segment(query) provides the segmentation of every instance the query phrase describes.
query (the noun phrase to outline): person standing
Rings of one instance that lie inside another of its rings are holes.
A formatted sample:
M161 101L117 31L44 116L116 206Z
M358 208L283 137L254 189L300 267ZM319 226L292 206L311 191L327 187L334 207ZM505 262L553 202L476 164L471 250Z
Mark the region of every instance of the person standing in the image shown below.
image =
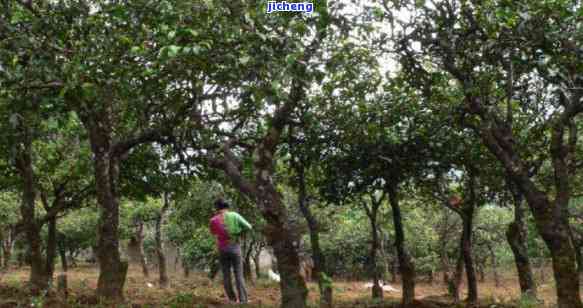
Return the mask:
M223 285L228 298L231 302L236 302L237 298L233 290L231 275L231 268L234 272L239 302L240 303L247 303L248 299L243 274L243 270L241 250L238 241L241 235L251 230L252 226L240 215L234 211L229 210L230 205L220 198L215 201L214 205L217 212L210 220L210 232L216 237L217 245L219 252L219 260L223 275Z

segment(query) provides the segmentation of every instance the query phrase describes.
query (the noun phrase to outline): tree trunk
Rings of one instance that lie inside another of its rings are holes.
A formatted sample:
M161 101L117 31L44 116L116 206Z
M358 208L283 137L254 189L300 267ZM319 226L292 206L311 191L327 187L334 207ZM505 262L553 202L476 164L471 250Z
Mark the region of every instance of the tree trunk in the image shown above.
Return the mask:
M415 267L411 257L405 247L405 236L402 222L402 218L396 187L390 185L389 189L389 199L393 214L393 222L395 230L395 244L397 251L399 263L399 267L402 281L402 287L403 291L402 296L402 306L407 307L413 304L415 297Z
M326 261L320 247L318 222L312 213L307 200L307 193L306 188L305 175L303 166L296 165L295 168L298 173L299 181L299 192L298 197L300 210L306 221L308 226L314 264L312 275L318 279L318 285L320 293L320 307L325 308L333 307L333 288L332 281L328 276L326 272Z
M392 257L391 262L390 260L390 265L391 283L395 284L396 282L397 284L397 279L398 261L397 257Z
M281 303L282 308L305 308L308 291L305 282L300 274L300 266L297 243L299 243L299 235L290 226L286 208L282 201L282 196L277 190L272 177L274 173L274 164L273 157L283 129L285 117L289 111L289 104L284 107L279 109L270 129L260 144L256 148L254 154L254 175L255 181L251 182L244 178L240 171L240 162L230 150L228 142L223 148L224 160L210 162L225 171L233 183L240 191L255 200L266 223L264 231L268 245L272 247L277 261L280 275ZM292 100L299 99L294 92Z
M578 268L578 272L582 277L583 275L583 254L582 249L583 251L583 246L579 241L578 246L576 249L576 253Z
M369 269L373 279L372 294L373 299L383 299L383 290L380 284L380 275L377 264L377 255L379 247L379 239L377 227L377 217L378 209L382 200L381 198L377 204L376 200L372 200L370 210L367 205L363 203L363 206L369 219L371 227L371 247L369 255L370 260Z
M464 261L463 252L460 245L459 255L456 264L455 272L452 278L448 283L449 290L456 304L460 302L460 289L463 278L464 268Z
M371 269L373 281L372 294L372 298L379 299L383 298L383 290L380 284L380 275L377 264L378 240L378 234L377 229L376 220L371 222L372 243L370 255L371 265Z
M57 248L61 262L62 273L57 276L57 290L63 294L66 298L68 295L68 265L66 252L66 248L64 236L62 233L57 232Z
M448 241L450 233L450 224L449 226L450 215L447 209L444 209L443 212L444 213L442 225L440 226L439 239L439 250L441 266L443 277L442 279L444 284L447 286L449 285L453 278L451 274L451 267L448 253L447 248Z
M64 243L63 243L59 245L59 253L61 261L62 271L65 273L69 272L68 271L68 265L66 253L66 249L64 245Z
M0 271L2 271L2 266L4 263L4 248L3 250L5 239L4 241L4 237L0 229Z
M577 271L576 255L570 234L570 227L568 221L568 216L565 212L567 207L563 204L560 204L560 200L568 200L568 198L558 198L552 205L548 200L544 194L536 191L531 191L525 194L534 216L537 228L551 254L553 271L556 287L559 308L583 308L580 296L579 283L579 279Z
M28 248L30 255L30 263L31 267L30 276L30 283L34 293L44 290L48 287L48 279L45 261L42 254L42 242L40 234L40 227L36 221L35 217L36 183L33 166L31 130L25 126L24 141L19 149L18 157L16 159L17 168L22 178L22 200L20 210L26 239L28 243Z
M482 263L478 263L476 267L477 267L477 270L480 277L479 280L481 283L485 282L485 273L484 264Z
M243 269L244 278L248 281L254 284L254 281L252 276L251 259L251 247L246 250L244 256Z
M93 154L94 152L94 168L96 184L97 200L100 207L100 217L98 227L98 244L96 254L100 269L97 290L97 297L111 301L119 301L123 300L123 292L128 266L127 262L122 262L119 250L119 202L117 194L119 173L119 163L116 158L111 157L109 136L103 135L96 127L91 127L90 132L90 138Z
M12 229L13 228L9 228L4 237L1 248L3 252L3 262L1 265L3 269L7 269L9 268L12 256L12 252L14 244L14 233Z
M522 194L515 189L511 182L509 183L510 189L513 195L514 203L514 221L510 223L506 232L507 240L512 250L518 274L519 283L522 295L537 297L537 290L531 263L528 253L527 240L527 231L524 219L524 211L522 206L523 200Z
M381 280L384 281L389 281L390 269L391 263L390 265L391 259L389 256L386 252L387 248L385 243L389 243L388 235L381 229L382 230L378 230L380 239L379 240L379 256L381 259L382 263L382 267ZM388 245L391 247L393 246Z
M558 295L558 308L583 308L582 302L581 302L575 252L572 245L568 231L569 227L568 223L564 220L558 223L553 223L543 220L537 222L542 230L541 233L551 253L552 259L553 272L556 283L556 287Z
M166 212L169 207L170 202L168 193L166 191L163 195L164 203L160 213L156 220L155 234L156 248L156 252L158 260L159 276L159 285L162 289L168 287L168 279L166 265L166 260L163 249L163 244L162 240L161 227L163 223L164 217Z
M133 232L128 242L128 253L129 261L130 265L140 265L143 273L144 277L149 278L149 272L146 260L143 249L143 222L137 218L134 222L135 224Z
M262 204L263 216L268 218L268 228L265 233L269 245L273 247L274 254L277 260L278 268L281 277L280 282L281 294L282 298L281 303L281 307L288 308L302 308L306 307L306 299L308 291L305 282L300 274L300 263L297 249L298 237L293 230L290 229L287 220L287 216L284 211L285 207L281 202L281 196L275 191L273 187L270 187L271 193L259 199Z
M258 249L253 256L253 259L255 267L255 272L257 279L259 279L261 275L260 261L260 257L261 249Z
M481 125L481 139L488 148L503 164L510 178L524 195L535 219L537 229L551 253L557 296L558 308L583 308L579 286L579 276L577 272L576 255L570 235L570 228L568 220L568 206L570 198L571 188L570 178L573 171L569 165L567 156L574 156L573 152L576 147L572 142L572 136L576 144L577 131L573 129L571 116L565 110L556 121L551 121L552 129L550 152L555 175L554 179L556 191L555 201L551 202L547 193L538 189L536 185L530 178L527 168L514 149L512 132L497 125ZM483 110L477 97L469 96L466 98L474 110ZM569 145L564 144L565 127L568 123L570 128ZM484 112L480 115L491 124L493 123L488 113Z
M462 216L463 223L462 242L462 247L463 257L465 265L466 275L468 286L468 292L467 307L477 307L478 301L478 294L476 274L474 266L472 241L473 229L474 208L474 204L471 202L465 204L464 213Z
M50 219L48 223L48 229L46 257L46 273L48 277L50 283L52 282L54 273L56 253L57 253L57 220L55 216L54 218Z

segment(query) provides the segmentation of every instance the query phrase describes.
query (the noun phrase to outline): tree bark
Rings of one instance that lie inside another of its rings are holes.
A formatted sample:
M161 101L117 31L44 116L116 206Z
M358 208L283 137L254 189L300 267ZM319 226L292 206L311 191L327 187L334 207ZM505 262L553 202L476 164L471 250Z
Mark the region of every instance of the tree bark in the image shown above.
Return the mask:
M50 284L52 281L54 272L56 255L57 251L57 219L58 218L54 217L49 220L48 225L47 247L46 250L46 273L48 277Z
M167 288L169 282L167 272L165 255L163 249L163 244L162 240L161 227L163 223L165 214L168 208L170 203L169 196L166 191L163 195L163 201L164 203L160 213L156 220L155 233L156 248L156 252L158 260L159 278L159 286L162 288Z
M440 231L439 236L440 258L443 275L443 283L447 285L450 281L451 277L450 276L450 271L451 273L449 258L447 250L447 243L449 231L449 214L446 212L444 212L443 224Z
M57 246L59 246L58 250L61 261L62 271L65 273L69 272L68 271L68 265L66 252L66 248L63 242L61 240L61 243Z
M371 228L372 242L370 254L370 262L371 270L373 281L372 294L372 298L379 298L379 299L383 298L383 290L380 284L380 274L378 270L377 262L378 242L379 241L377 228L376 219L371 219ZM376 217L376 210L375 215Z
M127 262L122 262L119 250L119 201L118 196L119 160L110 153L111 147L110 135L103 130L102 123L96 124L93 119L88 120L84 119L85 125L89 128L90 141L94 157L94 169L96 184L97 200L101 210L98 227L98 244L96 253L100 268L97 290L97 296L110 301L119 301L123 300L123 292L128 266Z
M453 276L448 283L448 287L450 293L454 299L454 303L457 304L460 302L460 289L463 278L464 268L464 261L463 252L460 245L459 255L456 262L455 272Z
M477 271L479 275L479 281L483 283L484 281L485 283L485 273L484 264L482 263L478 263L476 267L477 267Z
M401 211L397 194L397 188L394 186L388 185L389 195L389 201L392 209L393 217L393 222L395 230L395 244L398 256L399 266L402 282L402 287L403 291L402 296L402 307L412 306L415 299L415 267L411 257L405 247L405 235L402 220Z
M514 259L518 274L519 283L522 295L537 297L537 290L531 263L528 253L527 240L527 231L524 219L523 200L523 196L510 181L509 183L510 189L513 196L514 210L514 221L510 223L506 232L507 239L513 253Z
M134 228L133 233L130 237L128 244L128 251L129 263L134 265L138 264L141 266L142 272L145 278L149 278L149 272L146 260L143 249L143 222L139 219L134 220Z
M372 292L372 299L383 299L383 290L380 284L380 276L379 270L377 264L377 259L379 247L379 238L377 221L378 215L378 211L385 197L385 191L380 198L376 199L373 191L371 194L371 204L370 209L365 201L362 201L362 206L369 220L371 228L371 248L369 254L370 262L369 266L371 266L369 270L372 276L373 281Z
M19 148L18 155L16 159L17 168L22 179L22 200L20 210L25 233L25 237L28 243L28 248L30 255L30 260L31 268L29 281L34 292L38 292L44 290L48 287L48 279L45 261L42 254L42 242L40 234L40 227L36 220L35 214L36 186L33 164L32 133L29 127L24 125L23 141Z
M464 207L464 214L462 217L463 222L462 243L462 247L463 257L465 265L466 275L468 286L468 292L467 307L477 307L478 303L478 292L476 274L473 258L473 250L472 243L473 229L474 207L473 202L467 202Z
M300 274L300 263L297 248L297 243L299 243L299 239L287 222L287 215L283 212L284 206L281 202L281 196L277 193L273 187L268 187L265 196L259 199L262 204L261 208L265 210L263 216L269 218L268 223L269 223L266 235L269 244L273 247L274 253L277 259L279 273L281 277L280 284L282 292L282 307L291 308L297 307L302 308L306 306L306 299L308 291L305 282Z
M65 236L57 230L56 235L57 239L56 244L57 242L57 249L61 263L61 269L62 273L57 276L57 291L62 292L65 297L69 296L68 295L68 265L66 244L65 240Z
M580 297L579 276L577 272L576 255L570 234L570 226L568 220L568 206L571 192L570 179L573 172L570 157L574 157L574 151L577 139L576 131L572 125L572 118L578 113L576 104L570 104L551 121L552 129L550 152L555 176L556 199L551 202L548 195L544 192L539 190L528 174L528 170L514 149L514 138L510 130L499 127L499 124L481 126L480 133L482 141L488 148L502 163L511 179L524 195L535 219L537 230L551 253L554 277L556 284L558 308L583 308L583 304ZM477 113L486 123L491 124L495 122L492 114L486 111L480 102L478 97L468 95L467 99L473 113ZM570 125L569 145L564 145L565 125ZM464 81L466 88L470 89L471 85L468 81Z
M576 248L576 255L578 267L578 273L581 275L579 276L583 276L583 251L582 253L583 247L583 245L580 240Z
M3 258L3 262L1 265L3 269L7 269L9 268L12 256L12 252L14 244L14 232L12 228L8 228L8 230L5 234L4 239L2 243Z
M252 275L251 258L251 254L253 246L253 242L249 243L248 242L249 247L242 248L244 254L243 257L243 270L244 278L248 281L254 284L254 281Z
M397 279L398 261L397 257L393 257L390 262L390 269L391 279L391 283L397 283Z
M287 211L282 201L282 196L277 190L272 178L274 172L273 159L273 154L278 143L279 137L284 125L283 116L290 111L282 107L273 121L274 125L262 142L255 150L254 157L254 176L256 180L252 183L243 177L239 168L240 162L229 149L229 142L223 148L224 160L212 162L217 166L224 170L238 190L247 195L257 202L258 207L267 224L263 231L268 245L272 246L278 265L280 275L281 301L281 308L305 308L308 291L305 282L300 274L300 264L297 243L299 243L299 236L290 226Z
M318 285L320 293L320 307L325 308L333 307L333 287L331 279L328 276L326 272L326 261L320 247L318 222L313 215L308 203L304 167L296 164L295 168L298 175L298 181L299 187L298 200L300 211L306 220L308 227L310 238L310 242L312 250L312 255L314 263L312 274L318 281Z

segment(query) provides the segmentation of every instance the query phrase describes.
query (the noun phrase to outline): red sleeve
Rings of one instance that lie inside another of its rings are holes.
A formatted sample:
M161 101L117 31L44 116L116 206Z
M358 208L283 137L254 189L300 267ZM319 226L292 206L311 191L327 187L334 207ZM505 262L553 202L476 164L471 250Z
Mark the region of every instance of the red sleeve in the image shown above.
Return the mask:
M209 225L210 232L215 235L217 234L216 229L216 227L214 223L213 224L213 219L211 219Z

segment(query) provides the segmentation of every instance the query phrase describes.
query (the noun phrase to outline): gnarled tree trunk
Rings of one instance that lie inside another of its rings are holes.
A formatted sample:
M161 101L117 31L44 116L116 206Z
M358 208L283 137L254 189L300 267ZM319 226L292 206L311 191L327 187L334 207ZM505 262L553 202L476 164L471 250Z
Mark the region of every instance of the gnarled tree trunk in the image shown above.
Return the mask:
M527 167L515 150L514 137L511 130L501 127L499 123L495 123L490 113L484 109L479 98L472 95L466 94L467 102L471 106L472 112L478 114L487 125L481 125L480 132L482 141L488 148L503 164L509 177L525 197L535 219L537 229L551 253L554 277L556 284L558 308L583 308L580 293L580 283L577 271L576 254L570 233L570 227L568 219L568 206L571 195L571 186L570 179L575 170L573 160L578 137L577 128L572 118L579 113L578 107L575 103L567 104L564 110L549 122L552 126L550 153L555 174L554 181L556 192L555 200L551 201L548 194L538 188L531 178ZM568 144L564 142L567 126L569 130ZM463 80L467 89L471 88L470 80ZM575 101L579 101L581 97L575 97Z
M258 197L263 216L267 218L268 224L265 234L269 245L273 247L274 253L277 259L278 268L281 278L280 283L280 287L282 291L282 307L291 308L296 307L300 308L305 307L308 290L304 281L300 274L300 262L298 254L297 245L299 242L296 232L290 228L284 206L281 202L281 196L272 185L267 186L260 186L259 190L264 192Z
M282 202L282 196L277 190L272 179L274 170L273 154L284 125L282 118L278 118L275 127L271 128L268 134L255 151L254 172L255 182L249 181L242 176L239 168L240 162L230 150L228 142L223 148L225 159L211 162L217 167L223 169L237 188L242 192L255 200L262 215L267 223L264 232L268 245L272 246L277 262L280 275L281 307L286 308L305 308L308 291L305 282L300 274L300 262L298 252L299 235L290 226L286 208ZM285 114L286 112L279 110Z
M524 212L522 206L523 199L521 194L517 191L513 191L514 203L514 221L509 224L506 234L507 239L513 253L518 275L519 283L522 295L537 297L537 289L527 248L527 232L524 220Z
M96 183L97 201L101 210L98 227L98 242L96 254L100 269L97 290L97 296L108 300L118 301L123 299L123 292L128 266L127 262L122 262L119 250L119 201L118 196L119 160L111 154L111 136L103 130L102 123L95 123L93 119L84 119L85 124L89 131L91 147L94 155L94 170Z

